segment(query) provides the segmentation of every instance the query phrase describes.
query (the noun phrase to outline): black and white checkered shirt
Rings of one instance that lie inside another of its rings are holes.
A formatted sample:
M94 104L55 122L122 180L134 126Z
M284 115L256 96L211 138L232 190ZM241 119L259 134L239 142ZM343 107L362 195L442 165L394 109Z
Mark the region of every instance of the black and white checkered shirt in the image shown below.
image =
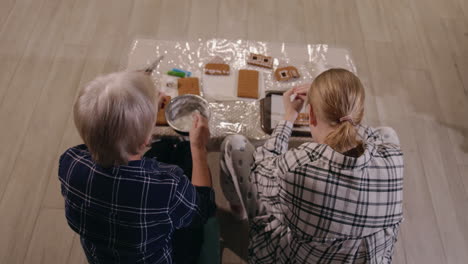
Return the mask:
M259 199L266 209L266 214L254 218L251 224L249 251L251 263L390 263L398 232L399 225L402 220L403 178L403 155L399 146L388 142L380 135L378 130L368 127L359 126L359 132L364 142L364 154L356 158L344 155L335 151L327 145L310 142L288 151L288 143L292 128L292 123L284 121L279 123L269 140L255 151L255 162L251 179L258 189Z
M216 211L213 188L193 186L188 178L184 174L183 170L177 166L159 162L154 158L143 158L139 160L131 161L126 165L104 168L95 163L85 145L80 145L69 149L61 157L59 163L59 178L61 182L61 189L65 202L65 214L69 225L81 238L81 242L89 263L173 263L173 250L172 241L175 230L190 226L203 224Z

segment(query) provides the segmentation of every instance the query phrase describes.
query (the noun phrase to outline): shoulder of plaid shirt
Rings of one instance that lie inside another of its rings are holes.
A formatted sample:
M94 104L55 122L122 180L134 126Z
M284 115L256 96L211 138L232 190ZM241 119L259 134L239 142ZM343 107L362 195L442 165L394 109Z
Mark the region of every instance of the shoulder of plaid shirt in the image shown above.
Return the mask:
M253 219L250 230L249 261L253 263L287 263L293 259L298 263L320 263L324 260L328 263L379 263L383 259L390 260L402 218L403 180L403 155L399 146L386 141L380 130L359 125L358 134L363 138L365 153L357 158L349 157L335 151L329 146L312 142L306 143L295 149L287 150L293 124L284 120L278 124L269 140L255 151L255 162L252 169L251 179L258 189L259 200L266 209L266 213Z
M216 209L213 188L193 186L189 180L178 166L161 163L154 158L143 158L137 161L130 161L127 166L120 166L107 169L98 166L91 158L89 151L85 145L81 145L68 149L61 157L59 163L59 178L61 182L61 191L65 201L65 213L69 226L81 236L82 244L88 255L92 255L97 263L172 263L172 234L175 229L202 224L212 215Z

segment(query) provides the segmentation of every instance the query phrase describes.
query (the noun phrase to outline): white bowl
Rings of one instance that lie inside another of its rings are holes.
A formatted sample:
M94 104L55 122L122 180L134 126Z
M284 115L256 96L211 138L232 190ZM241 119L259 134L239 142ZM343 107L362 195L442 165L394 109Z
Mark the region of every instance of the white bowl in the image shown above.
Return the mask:
M210 114L209 105L205 99L200 96L196 95L187 94L173 98L166 108L165 112L165 116L169 126L177 132L187 135L192 125L192 115L198 111L202 115L209 118Z

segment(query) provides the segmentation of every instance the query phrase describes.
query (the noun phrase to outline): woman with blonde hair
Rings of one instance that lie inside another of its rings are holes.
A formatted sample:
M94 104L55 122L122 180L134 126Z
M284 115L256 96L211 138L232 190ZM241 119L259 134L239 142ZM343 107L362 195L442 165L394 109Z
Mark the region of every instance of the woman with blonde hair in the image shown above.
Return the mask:
M362 125L365 95L361 81L352 73L343 69L331 69L319 75L309 87L294 88L286 92L283 97L285 108L284 120L277 125L271 137L261 146L256 149L242 136L232 135L223 142L221 165L221 183L226 197L239 217L248 218L250 225L249 263L391 263L393 250L402 218L403 172L403 157L396 134L392 128L373 128ZM287 150L293 124L306 101L308 105L309 123L313 140L295 149Z

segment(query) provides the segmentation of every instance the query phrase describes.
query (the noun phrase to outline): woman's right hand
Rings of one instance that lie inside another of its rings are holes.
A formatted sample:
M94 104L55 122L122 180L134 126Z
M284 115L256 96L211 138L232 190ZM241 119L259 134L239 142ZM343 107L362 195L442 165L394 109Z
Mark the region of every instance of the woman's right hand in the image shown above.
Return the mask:
M210 135L209 127L207 118L198 113L193 115L193 122L192 127L189 133L193 167L192 170L192 185L199 186L212 187L212 182L211 173L208 166L207 155L207 145L209 141Z
M283 102L285 109L285 114L284 119L288 121L293 122L296 120L298 115L301 111L307 98L307 92L311 84L305 84L307 85L298 86L290 89L283 94ZM294 95L294 97L291 101L291 95Z
M192 150L205 150L206 152L206 147L208 144L210 137L210 133L208 123L208 119L198 113L197 113L193 115L193 120L192 127L189 133L189 137Z

